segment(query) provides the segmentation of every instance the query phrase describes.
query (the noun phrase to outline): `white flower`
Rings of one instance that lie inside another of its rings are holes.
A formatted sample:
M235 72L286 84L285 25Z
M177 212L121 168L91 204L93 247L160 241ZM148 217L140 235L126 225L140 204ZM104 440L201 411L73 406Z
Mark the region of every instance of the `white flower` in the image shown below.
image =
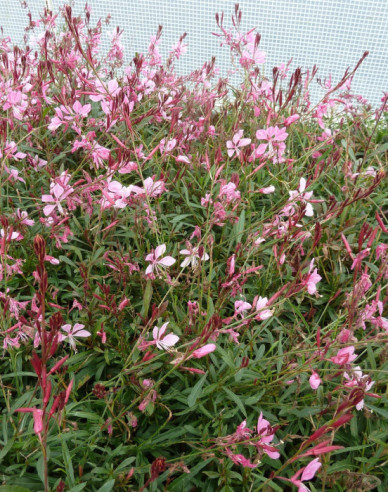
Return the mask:
M199 247L195 247L190 250L185 249L180 251L180 254L188 256L183 260L183 261L180 266L184 268L190 264L190 262L193 269L198 265L198 261L201 260L205 261L209 260L209 256L207 253L203 252L201 258L198 253L199 251Z

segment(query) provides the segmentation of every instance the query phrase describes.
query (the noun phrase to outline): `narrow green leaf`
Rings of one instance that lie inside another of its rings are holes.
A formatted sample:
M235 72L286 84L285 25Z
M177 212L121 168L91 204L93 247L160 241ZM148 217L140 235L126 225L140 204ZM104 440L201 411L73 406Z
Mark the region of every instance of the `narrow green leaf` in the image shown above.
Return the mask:
M194 406L196 402L199 397L207 376L206 372L201 378L195 385L192 390L188 397L188 405L190 408Z
M112 479L107 482L100 488L99 488L97 492L109 492L113 489L115 481L115 479Z
M235 404L236 402L236 404L241 411L246 418L247 416L247 414L244 406L240 398L234 393L230 390L228 388L224 387L223 389L224 391Z

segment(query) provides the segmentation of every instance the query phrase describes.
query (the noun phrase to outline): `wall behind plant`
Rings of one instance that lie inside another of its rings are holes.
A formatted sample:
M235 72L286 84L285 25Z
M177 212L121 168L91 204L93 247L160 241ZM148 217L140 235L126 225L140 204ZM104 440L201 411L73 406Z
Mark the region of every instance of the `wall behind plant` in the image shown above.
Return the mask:
M267 54L267 70L293 58L292 67L312 68L315 63L319 68L318 75L323 81L331 72L334 83L339 81L348 65L353 68L366 49L370 53L356 75L352 91L363 94L373 106L377 106L384 91L388 91L388 0L239 0L242 11L242 30L257 26L262 36L261 47ZM235 0L87 0L92 9L92 18L95 22L100 18L105 20L109 13L111 18L105 30L103 42L107 46L109 39L108 33L118 25L124 30L122 40L128 62L134 53L146 51L151 35L156 33L159 24L163 25L164 32L161 45L161 53L167 53L172 44L177 41L183 32L187 32L188 53L179 61L178 71L184 73L199 67L215 54L221 75L225 75L228 64L228 51L219 47L218 39L210 33L216 31L215 13L224 11L226 26L234 9ZM21 42L29 8L35 19L46 2L55 9L63 4L63 0L28 0L28 9L23 8L18 0L1 0L0 5L0 25L4 26L4 35L10 35L15 42ZM73 0L74 12L81 13L85 4L85 0ZM321 93L319 86L313 87L313 99L318 98Z

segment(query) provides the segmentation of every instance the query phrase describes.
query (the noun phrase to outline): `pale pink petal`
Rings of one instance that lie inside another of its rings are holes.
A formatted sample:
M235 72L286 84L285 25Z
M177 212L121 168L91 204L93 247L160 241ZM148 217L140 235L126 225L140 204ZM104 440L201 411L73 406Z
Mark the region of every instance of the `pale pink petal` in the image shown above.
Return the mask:
M258 130L256 133L256 138L259 139L267 139L267 134L266 130Z
M176 261L177 260L170 256L167 256L158 261L158 263L164 266L169 266L173 265Z
M167 322L163 324L159 330L158 338L161 338L165 332L169 323L170 322Z
M176 335L169 333L171 334L166 335L159 343L166 347L171 347L175 345L179 340L179 337Z
M47 203L48 202L55 202L54 197L53 199L52 195L44 194L41 199L42 201Z
M251 139L247 138L242 138L244 139L241 139L239 143L239 147L245 146L250 144L251 143Z
M192 355L192 356L196 358L200 358L203 357L216 350L216 345L214 344L207 344L205 345L199 349L195 350Z
M314 371L310 378L309 379L309 383L312 389L315 390L318 388L321 383L321 380L318 374Z
M187 258L186 257L180 265L183 268L190 264L191 259L192 258L188 257Z
M312 479L315 475L318 470L321 466L321 463L319 462L319 458L316 458L307 465L304 470L302 474L301 479L303 481L308 481Z
M155 250L155 257L158 258L163 255L166 251L166 246L167 245L163 244L158 246L157 247Z

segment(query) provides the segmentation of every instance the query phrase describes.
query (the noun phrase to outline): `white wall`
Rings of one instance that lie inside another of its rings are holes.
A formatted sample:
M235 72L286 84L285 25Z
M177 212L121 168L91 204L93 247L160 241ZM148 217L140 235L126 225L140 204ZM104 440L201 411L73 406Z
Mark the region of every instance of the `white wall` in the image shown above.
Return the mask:
M319 68L318 74L322 79L332 72L334 81L338 81L348 66L354 66L365 50L371 52L357 74L353 86L355 91L362 94L374 105L378 104L382 96L382 91L388 91L388 0L239 0L243 13L242 22L244 28L257 27L262 36L261 48L267 52L268 68L293 58L292 67L300 66L307 68L317 64ZM186 72L199 66L216 54L218 66L223 69L228 66L229 55L226 48L221 49L217 38L210 33L217 31L214 14L225 11L225 18L228 23L234 8L235 0L87 0L92 9L92 19L105 18L108 13L112 14L111 24L106 28L111 30L118 25L124 29L123 41L128 61L134 53L146 50L151 35L155 33L159 24L163 24L162 51L166 52L183 32L187 32L188 51L180 62L179 71ZM25 15L17 0L0 0L0 25L4 25L4 33L19 42L22 38ZM45 5L45 0L27 0L34 15ZM75 11L82 12L85 0L74 0ZM55 7L62 4L62 0L47 0Z

